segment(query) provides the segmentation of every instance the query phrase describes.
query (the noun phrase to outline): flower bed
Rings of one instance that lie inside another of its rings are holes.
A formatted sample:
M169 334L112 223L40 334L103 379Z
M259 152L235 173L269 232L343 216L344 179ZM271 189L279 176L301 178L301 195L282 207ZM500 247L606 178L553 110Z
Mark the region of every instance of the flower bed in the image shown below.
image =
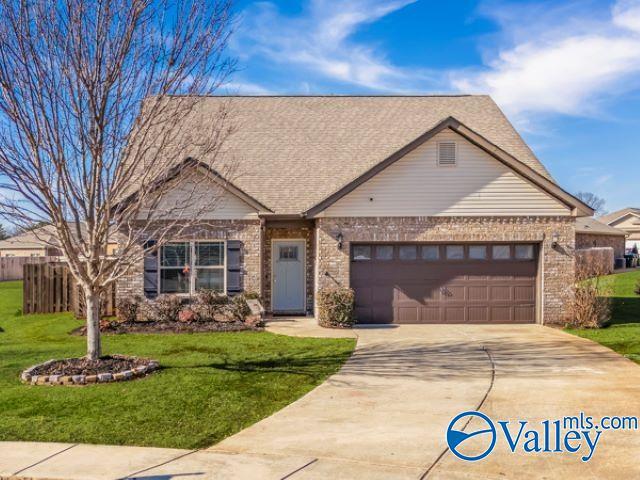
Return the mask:
M155 371L159 368L158 362L150 359L118 355L104 357L94 361L84 357L59 360L50 360L44 363L30 367L22 373L21 380L25 383L29 383L33 385L83 385L114 382L131 380L143 377Z
M106 319L100 322L100 332L113 334L136 333L188 333L211 332L232 332L248 330L259 331L263 330L263 311L255 294L243 294L229 297L210 290L203 290L193 297L181 297L173 295L162 295L153 300L131 299L124 299L117 305L117 320ZM71 333L78 335L86 335L86 327L81 327Z

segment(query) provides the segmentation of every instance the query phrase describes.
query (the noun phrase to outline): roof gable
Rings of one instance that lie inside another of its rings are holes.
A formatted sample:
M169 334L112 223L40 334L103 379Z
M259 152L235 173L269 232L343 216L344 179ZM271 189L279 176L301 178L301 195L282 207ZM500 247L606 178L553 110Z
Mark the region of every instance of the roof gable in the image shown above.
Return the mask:
M306 212L307 216L312 217L319 214L366 182L370 180L443 131L448 129L458 134L474 145L481 149L503 164L518 175L558 200L564 205L571 209L572 215L593 215L593 210L578 199L563 190L546 177L541 175L469 128L453 117L448 117L382 161L365 172L360 176L342 187L322 201L315 205Z

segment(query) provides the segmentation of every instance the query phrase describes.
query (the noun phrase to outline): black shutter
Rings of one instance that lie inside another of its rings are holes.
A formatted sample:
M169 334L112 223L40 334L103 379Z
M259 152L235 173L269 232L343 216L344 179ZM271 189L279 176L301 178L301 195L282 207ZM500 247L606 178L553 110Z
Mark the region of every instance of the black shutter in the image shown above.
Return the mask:
M144 294L146 298L155 298L158 294L158 250L154 250L153 252L146 253L144 259ZM144 248L147 249L151 248L156 245L156 240L149 240L144 244Z
M242 241L230 240L227 243L227 273L226 271L227 279L227 295L234 295L243 291L242 282L242 267L241 263L242 249Z

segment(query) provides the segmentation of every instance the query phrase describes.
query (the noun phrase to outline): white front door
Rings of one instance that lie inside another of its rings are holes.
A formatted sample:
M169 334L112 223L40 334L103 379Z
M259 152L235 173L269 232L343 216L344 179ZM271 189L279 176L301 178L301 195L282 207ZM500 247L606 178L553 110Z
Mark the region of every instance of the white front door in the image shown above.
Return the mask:
M305 311L305 240L278 240L273 242L272 247L272 311L281 312L301 313Z

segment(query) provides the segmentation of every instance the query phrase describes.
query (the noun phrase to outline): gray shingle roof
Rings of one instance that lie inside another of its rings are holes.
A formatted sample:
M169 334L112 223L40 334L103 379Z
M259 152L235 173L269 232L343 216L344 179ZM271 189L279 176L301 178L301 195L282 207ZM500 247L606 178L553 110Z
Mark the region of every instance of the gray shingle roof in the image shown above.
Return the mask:
M609 224L622 217L630 213L634 213L636 215L640 216L640 208L628 207L630 208L626 208L619 210L615 211L606 215L601 216L598 220L607 224Z
M549 179L549 174L489 96L340 96L202 97L194 113L184 121L194 123L188 127L194 132L202 131L202 117L213 116L223 103L229 103L230 119L235 131L225 142L225 154L212 167L226 170L225 161L235 162L233 183L276 213L285 214L305 211L447 118L452 116ZM209 159L197 158L207 164Z
M617 228L612 227L592 217L580 217L576 219L576 233L591 234L603 235L626 236L628 232Z

